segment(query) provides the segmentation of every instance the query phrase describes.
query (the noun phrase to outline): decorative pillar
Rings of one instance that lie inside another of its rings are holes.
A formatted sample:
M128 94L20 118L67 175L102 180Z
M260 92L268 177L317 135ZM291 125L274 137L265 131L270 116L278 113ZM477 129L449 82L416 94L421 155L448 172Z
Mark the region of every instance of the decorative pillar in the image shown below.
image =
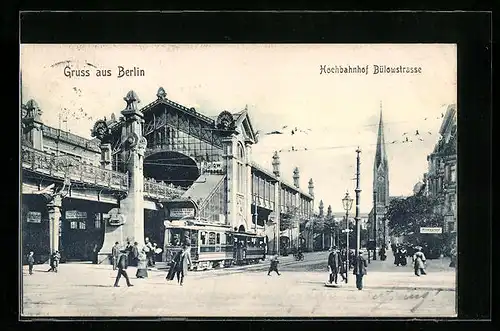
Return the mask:
M245 188L245 197L246 219L249 220L249 224L254 232L257 233L257 203L255 200L255 210L252 210L253 195L252 194L252 168L251 164L252 154L252 147L251 143L247 142L245 144L245 155L246 159L245 166L245 181L246 179ZM252 222L255 221L255 224ZM252 215L255 214L255 216Z
M235 153L237 149L236 131L235 122L232 114L227 111L222 111L219 115L216 122L216 126L222 138L223 160L223 167L226 177L225 181L226 201L226 224L230 226L232 230L238 231L239 224L242 218L245 218L245 202L238 198L237 191L238 187L237 168L237 163L235 157Z
M43 123L41 119L42 112L35 100L31 99L23 107L23 116L22 120L23 130L23 140L25 141L35 149L43 151Z
M309 194L313 199L308 205L309 205L309 209L307 212L312 222L310 228L311 233L310 234L310 250L314 252L314 223L315 217L314 212L314 183L312 178L309 179L308 186Z
M293 178L294 186L297 188L299 188L300 185L299 184L300 174L299 176L299 171L298 167L296 167L293 172Z
M125 165L127 171L129 175L129 188L127 197L120 202L120 213L125 216L126 222L123 226L124 235L132 242L137 241L140 245L144 244L144 199L143 195L144 185L144 177L143 170L144 154L147 143L142 132L143 114L139 109L140 100L134 91L129 91L124 99L127 104L125 109L121 113L124 117L124 124L122 127L122 160L128 161Z
M127 104L126 108L121 112L124 118L121 137L121 146L122 160L126 160L125 168L129 177L128 193L124 199L120 201L120 208L114 208L109 212L110 218L105 225L105 233L103 245L99 253L98 262L105 264L111 263L109 257L113 246L116 241L125 246L127 241L133 242L137 241L140 245L144 244L144 200L143 196L144 184L143 170L144 154L147 143L146 139L142 135L142 131L143 115L138 106L140 100L134 91L130 91L124 99ZM111 159L106 156L111 154L111 148L108 149L109 139L110 133L105 120L99 120L94 127L93 135L101 140L102 159L101 163L103 167L109 167Z
M100 161L102 169L112 170L112 166L111 162L112 156L112 148L110 143L105 143L100 145L101 153L101 161Z
M277 181L275 184L275 211L274 209L275 217L275 231L276 235L275 242L276 254L280 255L280 242L281 232L280 228L281 208L281 191L280 168L280 159L279 155L276 150L272 158L273 174L277 177Z
M49 217L49 229L50 251L51 254L55 252L55 251L59 251L59 246L62 226L61 221L61 217L62 197L59 195L55 195L48 203L47 205Z

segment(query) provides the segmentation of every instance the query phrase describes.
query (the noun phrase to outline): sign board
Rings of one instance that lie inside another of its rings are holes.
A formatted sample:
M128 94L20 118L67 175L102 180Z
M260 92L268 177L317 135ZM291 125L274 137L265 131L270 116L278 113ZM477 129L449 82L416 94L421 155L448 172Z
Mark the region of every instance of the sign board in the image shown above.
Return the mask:
M171 208L169 212L170 217L175 218L190 217L194 217L195 215L195 209L193 208Z
M69 210L65 212L65 217L67 220L78 219L87 219L87 214L86 212L82 212L75 210Z
M420 227L420 233L423 234L441 234L442 232L442 227Z
M30 223L41 223L41 212L35 212L31 211L27 213L27 222Z

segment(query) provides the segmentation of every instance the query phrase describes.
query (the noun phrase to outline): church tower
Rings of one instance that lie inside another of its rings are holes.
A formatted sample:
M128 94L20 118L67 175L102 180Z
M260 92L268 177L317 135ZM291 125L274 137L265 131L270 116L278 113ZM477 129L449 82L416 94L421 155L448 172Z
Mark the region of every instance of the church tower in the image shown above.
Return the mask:
M379 122L378 131L376 151L374 163L373 184L374 191L376 192L376 206L388 206L389 202L389 170L384 137L384 130L382 114L382 103L380 103L380 118Z
M373 176L373 189L376 209L377 221L377 247L384 243L388 246L390 241L389 236L389 230L387 225L387 221L383 221L389 202L389 170L386 149L384 135L384 129L382 113L382 102L380 102L380 117L378 129L376 152L374 161Z

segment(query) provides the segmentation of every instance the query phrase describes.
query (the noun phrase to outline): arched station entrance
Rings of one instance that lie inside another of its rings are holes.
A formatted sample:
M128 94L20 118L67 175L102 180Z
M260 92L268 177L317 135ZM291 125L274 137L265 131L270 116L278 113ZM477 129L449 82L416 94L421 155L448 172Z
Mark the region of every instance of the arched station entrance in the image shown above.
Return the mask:
M192 185L196 179L200 176L200 170L195 160L188 156L178 152L167 151L165 152L160 152L147 156L144 161L143 172L145 178L152 178L157 181L161 181L186 188Z

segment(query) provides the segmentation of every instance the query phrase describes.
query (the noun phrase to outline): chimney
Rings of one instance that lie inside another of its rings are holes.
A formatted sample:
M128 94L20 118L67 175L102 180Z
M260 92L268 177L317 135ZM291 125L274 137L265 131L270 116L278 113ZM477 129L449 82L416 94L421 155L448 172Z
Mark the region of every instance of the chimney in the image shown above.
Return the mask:
M299 171L298 167L296 167L293 172L293 178L294 186L297 188L299 188L299 181L300 177L299 175Z
M319 217L323 217L324 215L324 204L322 200L320 200L319 207Z
M309 195L313 197L314 197L314 184L312 178L311 178L308 183Z
M280 177L280 159L277 151L276 150L273 156L272 167L273 165L273 172L276 177Z

